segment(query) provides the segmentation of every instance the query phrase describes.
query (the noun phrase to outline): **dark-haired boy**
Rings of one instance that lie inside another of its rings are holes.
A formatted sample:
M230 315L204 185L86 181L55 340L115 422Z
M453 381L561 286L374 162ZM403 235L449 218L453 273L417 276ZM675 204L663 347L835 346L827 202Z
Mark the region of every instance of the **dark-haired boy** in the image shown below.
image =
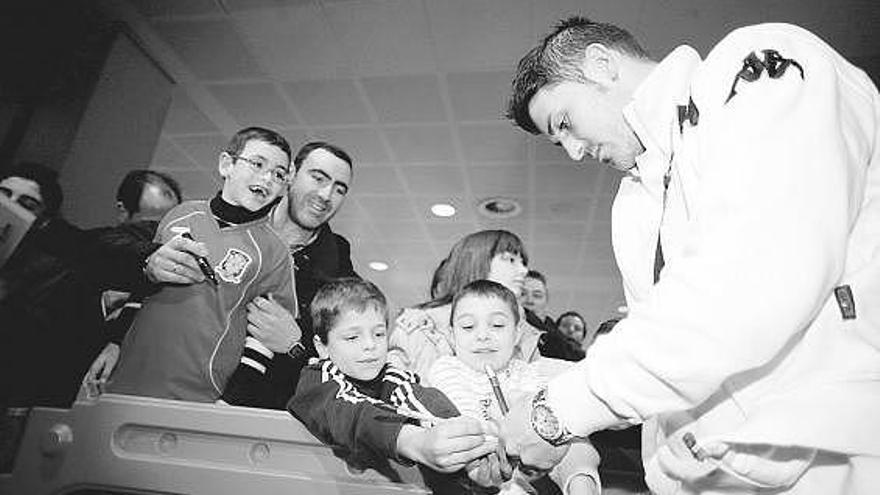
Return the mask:
M220 398L242 355L247 331L247 303L259 296L269 296L294 313L295 301L289 256L286 247L269 225L267 215L287 181L291 152L287 141L274 131L251 126L238 132L220 155L218 168L225 181L222 189L211 201L188 201L173 209L162 219L156 241L163 243L175 237L189 236L198 242L197 256L204 258L206 269L202 283L187 285L166 284L146 300L124 341L118 365L107 388L109 392L202 402L212 402ZM183 269L183 264L166 267L171 271Z
M373 283L357 279L341 279L327 284L318 291L311 305L315 336L314 343L320 358L303 369L298 389L287 407L322 442L347 449L347 461L361 467L371 467L393 479L399 479L392 461L418 463L427 484L437 493L467 493L479 488L462 476L439 475L467 468L471 478L485 485L496 483L505 475L495 453L497 445L493 437L485 435L488 425L469 418L439 419L459 416L458 411L444 395L435 389L422 387L415 373L398 369L387 363L387 304L384 296ZM411 419L410 413L437 417L436 424L430 425ZM403 415L389 409L402 410Z

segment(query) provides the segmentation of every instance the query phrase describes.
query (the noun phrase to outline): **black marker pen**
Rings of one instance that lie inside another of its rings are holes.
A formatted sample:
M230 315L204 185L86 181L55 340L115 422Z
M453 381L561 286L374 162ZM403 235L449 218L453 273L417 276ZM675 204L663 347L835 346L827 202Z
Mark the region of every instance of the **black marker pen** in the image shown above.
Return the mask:
M190 253L196 261L201 271L212 284L216 286L218 285L218 281L214 272L214 271L206 257ZM189 231L181 233L181 236L190 240L195 241Z

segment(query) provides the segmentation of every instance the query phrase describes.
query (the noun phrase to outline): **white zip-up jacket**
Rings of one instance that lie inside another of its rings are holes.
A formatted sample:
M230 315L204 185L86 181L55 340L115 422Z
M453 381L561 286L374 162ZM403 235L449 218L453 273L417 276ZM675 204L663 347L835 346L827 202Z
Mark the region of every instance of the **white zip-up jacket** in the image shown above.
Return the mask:
M549 402L572 432L583 435L613 425L651 420L645 454L647 481L656 493L678 493L682 484L710 483L718 468L744 486L785 488L797 481L818 451L880 456L880 96L868 77L812 34L792 25L766 24L736 30L721 41L703 61L691 47L681 46L664 59L641 85L623 114L647 150L637 158L637 172L623 179L613 206L613 242L630 310L628 316L589 350L587 358L549 384ZM659 231L665 264L656 286L652 277Z

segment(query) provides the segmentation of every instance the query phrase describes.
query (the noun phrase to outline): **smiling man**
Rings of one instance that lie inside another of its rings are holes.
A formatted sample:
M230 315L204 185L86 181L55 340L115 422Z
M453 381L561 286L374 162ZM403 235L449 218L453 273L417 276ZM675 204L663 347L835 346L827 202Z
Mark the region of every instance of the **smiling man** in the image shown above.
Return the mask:
M569 440L606 428L647 422L645 470L652 493L871 493L880 482L880 388L880 287L877 275L880 265L880 170L880 96L870 79L810 32L788 24L768 24L742 28L726 36L703 60L690 46L680 46L659 62L652 61L628 32L614 25L574 17L563 22L519 62L509 114L518 126L563 147L573 160L593 159L625 172L612 208L612 240L630 311L611 337L599 340L573 369L550 382L546 392L514 408L502 428L508 450L525 463L545 467L559 460Z

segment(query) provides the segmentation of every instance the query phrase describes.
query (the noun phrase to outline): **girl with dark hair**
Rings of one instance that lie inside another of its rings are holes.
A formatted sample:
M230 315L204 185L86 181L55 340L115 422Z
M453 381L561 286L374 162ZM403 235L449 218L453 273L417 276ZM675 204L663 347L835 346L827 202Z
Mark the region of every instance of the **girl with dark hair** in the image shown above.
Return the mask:
M394 323L390 336L388 360L399 367L416 372L424 381L428 371L438 356L454 355L450 330L451 303L455 294L468 284L476 280L487 279L500 283L516 294L520 294L524 282L528 257L521 239L513 233L503 230L484 230L467 235L455 244L446 258L441 262L433 275L431 285L431 300L404 310ZM539 357L537 346L539 331L525 322L524 317L518 329L517 344L517 355L528 362Z

